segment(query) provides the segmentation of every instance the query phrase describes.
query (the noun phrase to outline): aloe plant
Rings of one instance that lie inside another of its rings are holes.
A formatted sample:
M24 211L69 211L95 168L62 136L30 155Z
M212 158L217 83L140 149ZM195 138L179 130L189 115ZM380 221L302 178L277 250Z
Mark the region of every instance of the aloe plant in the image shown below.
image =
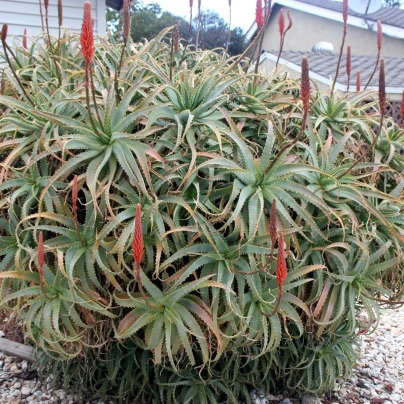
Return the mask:
M171 26L150 42L121 44L96 38L93 53L84 60L77 35L64 32L59 41L38 36L27 50L15 41L9 65L3 67L6 84L0 98L0 308L13 311L20 317L28 339L37 347L39 365L64 376L66 385L83 378L85 385L73 383L75 390L128 401L159 402L248 402L253 387L267 392L285 388L301 392L319 392L331 388L336 378L349 376L355 359L354 347L359 330L371 332L377 325L379 305L399 302L403 294L404 208L402 170L403 130L389 120L379 120L380 107L376 93L369 90L342 97L310 90L307 74L304 82L275 72L268 77L243 71L249 60L228 59L223 50L207 51L185 47L182 52L171 52ZM356 318L364 310L371 320L367 327ZM54 54L48 44L59 45ZM371 96L375 102L362 105ZM93 78L83 85L86 74Z

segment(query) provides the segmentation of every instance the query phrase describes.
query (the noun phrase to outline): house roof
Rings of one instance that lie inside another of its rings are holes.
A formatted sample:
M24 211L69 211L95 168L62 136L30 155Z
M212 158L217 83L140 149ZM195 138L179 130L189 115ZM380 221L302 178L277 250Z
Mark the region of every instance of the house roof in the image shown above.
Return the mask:
M366 20L371 21L377 22L379 20L384 24L390 25L404 29L404 9L400 9L391 7L383 7L376 12L371 14L366 15ZM342 13L342 2L335 1L329 0L298 0L299 2L304 3L334 11ZM357 13L349 9L348 14L356 17L363 18L363 15Z
M374 13L368 14L366 18L367 24L364 21L364 16L360 14L356 13L349 9L349 17L347 23L350 25L377 32L377 20L381 21L383 25L383 34L393 37L404 39L404 10L402 9L388 7L384 7ZM342 3L337 1L327 0L272 0L272 8L281 6L290 8L331 20L342 22ZM246 35L246 41L251 40L257 30L257 26L254 21Z
M334 77L339 54L321 54L312 52L292 51L283 51L281 56L280 63L281 65L288 63L288 67L294 70L300 71L301 61L304 56L308 58L311 73L314 73L314 79L323 78L322 82L326 83L330 83L330 77ZM402 68L403 58L385 57L385 71L386 91L396 93L404 91L404 69ZM360 69L362 87L366 84L372 73L376 62L376 56L362 56L352 55L351 60L351 76L350 85L355 88L356 74ZM337 82L345 88L347 84L346 63L346 55L342 55L341 66ZM264 53L263 58L267 58L276 61L278 50L272 50ZM371 87L378 87L378 72L376 72L370 84Z

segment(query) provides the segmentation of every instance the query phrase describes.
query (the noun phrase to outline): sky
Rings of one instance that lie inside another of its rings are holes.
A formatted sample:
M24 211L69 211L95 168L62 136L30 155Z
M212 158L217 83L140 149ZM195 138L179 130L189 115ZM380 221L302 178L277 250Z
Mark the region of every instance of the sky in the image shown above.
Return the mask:
M241 27L246 32L252 24L255 18L255 8L256 0L232 0L232 27ZM173 14L189 19L189 0L144 0L143 4L158 3L164 11L169 11ZM229 17L229 5L228 0L201 0L201 9L206 10L210 9L216 12L227 21ZM193 12L193 16L196 16L198 11L198 0L194 0Z

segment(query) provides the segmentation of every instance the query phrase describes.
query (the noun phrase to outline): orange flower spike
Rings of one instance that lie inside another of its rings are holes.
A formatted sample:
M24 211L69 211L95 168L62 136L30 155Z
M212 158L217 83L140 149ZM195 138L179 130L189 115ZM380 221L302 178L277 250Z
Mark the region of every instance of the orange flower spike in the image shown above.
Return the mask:
M343 0L343 20L346 24L346 22L348 18L348 0Z
M142 260L144 252L144 246L142 230L141 215L141 205L138 203L136 206L136 214L135 219L134 234L132 244L132 251L135 263L139 266Z
M346 64L346 72L349 77L351 74L351 46L348 45L347 49Z
M130 33L130 0L124 0L123 3L122 17L123 23L123 38L125 43L126 43L129 37Z
M278 254L276 270L276 276L279 290L280 289L281 290L283 286L285 280L287 276L287 270L285 254L284 247L284 237L283 233L280 233L278 248Z
M310 90L309 68L309 64L308 60L305 56L302 60L301 67L301 98L303 102L303 109L305 113L308 113L309 109L310 98L310 94L311 88Z
M378 20L377 23L377 45L379 53L382 47L383 35L382 28L382 24L380 20Z
M381 59L380 63L379 80L379 105L381 113L384 114L386 111L386 100L385 79L385 64L384 59Z
M91 64L94 54L94 39L92 22L91 9L91 4L88 0L84 4L84 9L82 26L80 39L81 45L81 49L85 62L87 66Z
M257 0L256 5L256 23L259 29L260 28L264 25L264 17L262 4L262 0Z
M8 24L3 24L0 37L2 42L5 42L7 37L8 29Z
M61 26L63 25L63 9L62 0L58 0L58 25Z

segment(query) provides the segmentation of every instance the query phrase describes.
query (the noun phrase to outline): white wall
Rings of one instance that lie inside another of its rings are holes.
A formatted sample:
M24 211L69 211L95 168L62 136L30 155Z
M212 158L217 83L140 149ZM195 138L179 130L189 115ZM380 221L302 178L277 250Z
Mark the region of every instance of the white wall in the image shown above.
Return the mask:
M26 27L28 36L33 36L37 34L41 31L41 21L39 4L39 0L0 0L0 26L7 22L9 29L9 35L21 37ZM85 0L63 0L63 28L66 27L70 30L78 32L81 28L83 12L83 7ZM105 36L105 0L90 0L92 4L92 14L95 20L95 31L100 35ZM49 25L51 34L57 35L58 25L57 0L49 0ZM43 13L45 12L42 0L42 5Z

